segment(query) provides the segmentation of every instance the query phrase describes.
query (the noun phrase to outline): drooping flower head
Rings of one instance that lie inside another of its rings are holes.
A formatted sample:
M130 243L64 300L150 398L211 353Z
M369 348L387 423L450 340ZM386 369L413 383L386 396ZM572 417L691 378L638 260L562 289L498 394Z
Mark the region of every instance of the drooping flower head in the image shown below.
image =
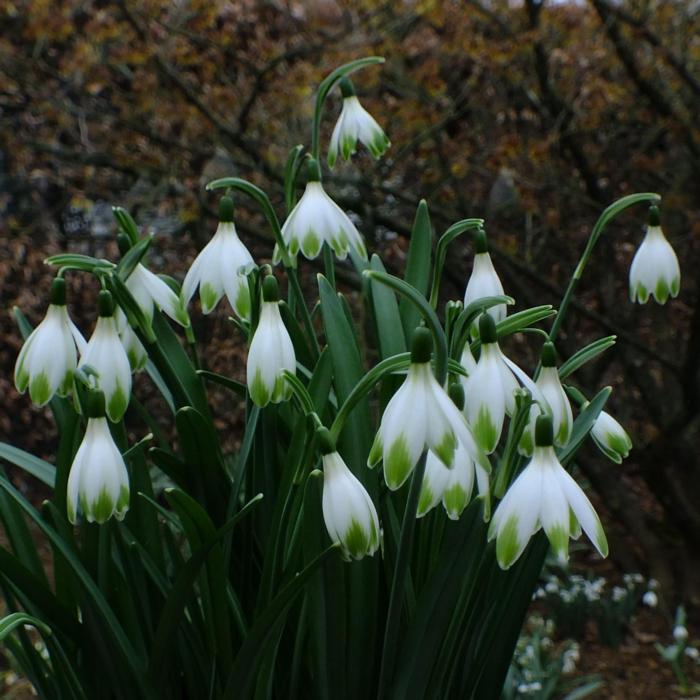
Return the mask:
M550 415L542 415L537 418L535 429L535 444L532 459L510 487L496 510L489 528L488 540L496 539L496 552L499 565L504 569L508 568L519 558L533 534L543 527L555 553L562 562L568 559L568 537L579 537L581 527L603 558L608 554L607 541L599 519L590 502L580 487L561 465L554 451L552 419Z
M247 362L247 385L252 400L259 406L265 406L271 401L275 403L288 399L291 393L291 388L282 373L286 370L292 373L296 373L296 359L293 344L280 314L277 281L273 275L268 275L263 282L262 289L263 297L259 321L251 342Z
M316 160L310 159L308 165L308 181L303 195L289 215L282 228L282 235L291 256L296 257L299 251L308 259L317 258L325 242L331 247L339 259L345 259L351 249L359 256L366 260L367 256L365 245L359 232L346 214L326 193L323 187L320 166ZM276 246L273 258L274 262L279 262L279 252Z
M621 463L623 458L626 458L632 448L632 442L628 434L620 423L607 412L601 411L592 428L591 435L596 444L603 453L611 460L616 463Z
M368 458L368 464L371 468L382 460L385 480L389 489L396 490L407 480L423 452L429 449L448 467L452 468L458 441L461 441L469 456L489 472L490 466L486 457L478 446L463 416L434 377L430 363L432 351L432 336L426 328L418 328L414 334L411 352L411 362L406 379L387 405Z
M126 410L130 399L132 381L130 363L125 349L120 339L114 312L114 304L111 293L103 289L98 295L98 318L96 326L79 363L78 367L89 366L97 373L97 386L105 395L107 416L114 422L120 421Z
M478 229L475 234L474 244L475 248L475 254L472 272L465 291L464 302L465 307L474 302L485 297L500 296L504 294L503 286L494 268L488 249L486 234L483 229ZM489 308L487 312L497 323L506 317L507 309L505 304L498 304Z
M238 236L233 219L234 207L232 197L225 196L220 200L219 213L219 224L214 235L207 245L202 249L187 273L183 283L181 295L185 305L189 303L198 287L203 314L209 314L216 306L225 293L236 315L247 320L250 314L250 295L245 269L254 265L253 258Z
M375 159L380 157L390 145L390 141L373 117L363 108L358 99L351 81L346 76L339 82L343 98L342 110L332 134L328 155L328 164L332 169L340 153L346 161L355 153L358 141L364 144Z
M418 504L417 517L422 517L441 501L449 518L456 521L471 500L475 474L479 493L482 497L489 498L489 474L481 464L475 463L462 443L458 440L452 468L448 468L432 451L428 451L425 471ZM454 383L450 385L449 397L460 411L464 407L464 392L460 383Z
M649 212L649 222L644 239L636 253L631 265L629 278L630 286L630 300L646 304L651 294L660 305L665 303L669 296L677 297L680 287L680 270L677 257L669 242L665 237L661 228L659 211L656 206L651 206Z
M86 412L88 420L85 434L76 454L70 469L67 488L67 514L70 522L76 524L79 510L89 522L105 523L113 515L119 520L123 519L128 509L130 496L128 475L124 460L112 437L105 415L105 397L101 391L90 391L86 408Z
M81 354L85 351L86 343L80 332L70 319L67 312L65 282L63 278L55 278L52 284L49 306L45 317L29 336L22 347L16 361L14 377L17 389L22 393L28 388L32 402L40 407L49 402L54 395L66 396L72 385L73 374L77 366L78 350Z
M329 431L324 428L316 432L321 447L324 479L323 487L322 506L324 521L331 540L340 543L344 559L360 559L367 555L372 556L380 545L381 533L377 511L369 495L363 485L352 473L336 450Z
M535 383L546 400L547 404L544 408L534 403L530 413L530 423L524 432L519 447L520 451L527 455L532 454L536 418L543 411L551 412L554 434L554 445L563 446L567 444L570 438L573 424L573 415L569 399L561 383L556 365L556 352L553 343L547 341L543 346L541 354L541 371Z

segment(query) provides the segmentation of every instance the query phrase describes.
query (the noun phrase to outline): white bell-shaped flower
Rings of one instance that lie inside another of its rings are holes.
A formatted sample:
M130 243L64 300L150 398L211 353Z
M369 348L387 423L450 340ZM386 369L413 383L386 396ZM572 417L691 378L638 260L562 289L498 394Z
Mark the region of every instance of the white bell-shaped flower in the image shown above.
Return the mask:
M130 362L120 338L114 313L114 305L111 293L103 289L98 296L98 307L99 315L96 326L79 363L78 367L89 366L97 373L97 386L105 395L107 416L114 422L119 421L126 411L130 398L132 384Z
M660 305L665 303L669 296L677 297L680 287L680 269L677 257L669 242L665 237L661 228L658 207L651 206L649 216L649 224L643 241L636 253L631 265L629 278L630 286L630 300L646 304L651 294Z
M268 275L263 282L263 297L259 321L251 342L247 362L247 384L252 401L259 406L265 406L271 401L277 403L288 399L292 389L283 376L283 371L296 372L296 361L294 348L289 334L280 315L277 282L273 275Z
M373 555L379 547L381 539L381 533L377 511L369 495L363 485L352 473L338 452L330 446L330 436L327 430L320 431L328 434L328 441L322 440L322 449L332 450L323 454L322 458L324 479L322 501L323 518L329 535L333 543L340 543L343 555L346 560L357 559Z
M137 372L142 370L146 365L148 358L147 351L134 331L129 324L125 314L119 309L117 309L115 317L120 338L128 357L132 372Z
M102 392L92 391L88 401L87 411L88 418L86 432L76 454L70 469L67 488L67 514L71 523L76 524L79 510L89 522L105 523L113 515L121 521L128 510L130 497L128 475L124 460L111 435L105 415L105 401Z
M340 82L340 87L343 97L342 111L334 128L330 142L328 156L328 166L333 167L340 153L346 161L355 153L358 141L364 144L375 159L380 157L390 145L390 141L373 117L363 108L358 99L351 81L347 78L343 78Z
M253 258L238 236L233 219L233 200L229 197L222 197L219 209L219 224L213 237L195 259L185 277L181 293L185 306L189 303L198 287L203 314L209 314L216 306L225 293L236 315L243 319L248 319L250 314L250 294L245 269L254 265Z
M495 323L491 315L484 313L479 320L479 336L481 340L480 358L464 383L465 399L464 413L480 447L488 454L494 451L500 439L506 414L510 415L515 409L514 391L519 388L519 380L538 395L540 391L533 389L534 384L516 365L505 358L498 344Z
M448 467L452 467L458 442L462 442L470 457L489 471L490 467L487 459L476 443L469 427L458 409L434 377L430 364L432 348L432 337L426 328L418 328L414 336L411 354L411 362L406 380L392 398L386 408L368 458L368 464L371 468L383 460L384 479L390 489L396 490L406 481L424 451L430 449Z
M555 553L562 562L568 559L568 537L577 537L581 527L601 555L607 557L608 545L601 523L593 507L581 488L560 464L554 451L552 421L549 415L538 416L535 432L535 446L532 459L510 487L497 508L490 524L488 538L496 540L496 554L500 568L507 569L517 560L534 534L543 528Z
M346 214L326 193L321 182L321 172L317 161L310 159L309 164L309 179L302 197L289 215L282 228L282 236L290 254L295 258L299 251L308 259L316 258L321 251L325 242L332 248L339 259L345 259L350 249L363 259L367 258L366 248L359 232ZM272 261L279 262L279 252L276 246Z
M570 438L573 425L573 415L569 399L561 383L556 365L556 353L553 343L547 341L543 346L541 356L541 371L535 383L548 403L544 407L534 403L530 412L530 424L525 430L519 445L519 450L526 455L532 454L534 443L534 434L536 418L543 412L550 412L553 422L554 444L558 446L565 446Z
M465 291L464 302L465 307L481 298L504 295L504 290L499 277L494 268L488 249L485 230L479 229L475 235L475 254L472 272ZM504 319L507 313L506 304L498 304L486 310L496 323Z
M67 312L65 282L62 278L56 278L52 284L49 306L45 317L29 336L23 345L16 361L14 376L15 384L19 392L23 393L28 387L31 401L38 406L42 406L49 402L54 395L66 396L72 385L73 374L77 366L78 351L82 354L86 347L86 342L80 332L70 319Z
M632 447L632 442L628 434L620 423L607 412L601 411L592 428L591 435L593 439L601 451L611 460L616 463L621 463L623 459L627 457Z

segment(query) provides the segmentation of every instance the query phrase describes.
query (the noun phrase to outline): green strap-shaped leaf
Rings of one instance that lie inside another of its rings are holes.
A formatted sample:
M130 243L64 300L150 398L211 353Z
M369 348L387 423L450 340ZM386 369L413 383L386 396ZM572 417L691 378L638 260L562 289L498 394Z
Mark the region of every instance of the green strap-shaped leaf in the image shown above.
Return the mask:
M564 379L581 367L615 344L617 337L613 335L596 340L579 350L560 366L559 371L560 379Z
M123 281L126 281L144 257L150 246L152 241L152 234L139 241L128 250L117 265L116 272Z
M406 351L406 344L400 311L395 294L385 286L371 279L369 285L374 313L375 328L379 345L380 354L383 359ZM371 258L370 265L371 269L386 273L384 266L380 258L375 253Z
M432 251L432 227L429 214L428 206L425 200L421 200L417 209L411 233L404 280L426 298L428 293ZM404 337L407 344L411 342L413 332L420 321L420 312L408 299L402 298L399 305L404 332Z
M55 467L47 462L44 461L25 451L6 443L0 443L0 458L22 469L26 472L38 479L50 488L54 488L55 476Z

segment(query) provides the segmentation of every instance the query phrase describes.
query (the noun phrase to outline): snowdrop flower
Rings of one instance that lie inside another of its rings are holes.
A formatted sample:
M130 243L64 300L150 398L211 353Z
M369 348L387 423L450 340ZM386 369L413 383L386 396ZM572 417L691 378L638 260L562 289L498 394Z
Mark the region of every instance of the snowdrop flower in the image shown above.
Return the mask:
M329 147L328 158L328 164L332 169L340 152L346 161L355 153L358 140L366 146L375 159L380 157L390 145L389 140L381 128L371 115L363 108L358 99L351 81L347 77L340 80L340 87L343 98L342 111L333 131Z
M332 541L340 544L345 560L360 559L367 555L372 556L379 547L381 535L377 511L369 495L362 484L352 473L336 449L329 431L323 428L316 432L321 445L324 479L322 501L322 508L325 525Z
M556 366L556 353L553 343L547 341L543 346L541 354L541 371L535 383L542 393L547 403L546 410L551 411L554 433L554 444L558 446L565 446L570 439L573 423L573 416L570 403L561 383ZM530 414L530 423L524 432L519 445L520 451L528 456L532 454L536 416L543 410L540 406L533 404Z
M629 274L630 290L630 300L646 304L651 293L659 304L664 304L670 296L675 297L679 294L680 282L680 270L678 260L673 249L665 237L660 226L660 219L658 207L652 206L649 212L649 222L644 239L633 259Z
M129 483L127 470L122 456L111 435L105 415L105 399L102 392L92 391L87 402L87 411L88 421L85 435L72 463L68 479L67 494L67 512L70 522L75 524L77 520L78 508L89 522L105 523L113 514L121 521L129 508Z
M282 228L282 235L291 256L296 257L299 251L308 259L316 258L325 242L332 248L339 259L345 259L350 249L363 259L367 259L366 249L361 236L354 225L340 207L326 194L321 182L321 172L317 161L310 159L308 167L309 176L305 191L300 200L289 215ZM279 262L279 250L275 247L273 262Z
M153 319L154 309L160 309L173 320L184 327L189 326L190 321L181 299L165 281L150 271L143 264L138 263L126 280L125 284L137 304L150 323ZM126 255L131 246L129 237L124 234L119 234L118 239L119 250L122 256Z
M14 377L16 387L21 394L28 388L32 402L40 407L49 402L54 395L65 396L70 390L78 359L77 350L82 354L85 350L86 343L80 332L70 319L67 312L65 282L63 278L56 278L52 284L49 306L45 317L29 336L22 347L16 361Z
M575 529L582 528L602 556L607 556L608 547L605 535L598 517L584 492L560 464L554 451L552 420L547 414L537 417L535 432L535 446L532 459L512 485L497 508L489 528L488 540L496 538L496 554L499 565L504 569L509 568L522 553L529 540L540 528L544 528L553 550L562 561L568 560L568 541L575 523Z
M233 220L234 207L232 198L223 196L219 208L219 224L213 237L198 255L187 273L183 283L181 294L185 305L189 303L198 287L203 314L210 314L225 293L235 313L242 319L248 319L250 312L250 296L246 274L240 269L254 266L253 258L238 236Z
M673 629L672 633L675 641L678 642L684 642L688 637L688 631L686 627L682 625L676 625Z
M481 340L480 358L463 385L466 397L464 411L479 446L488 454L494 451L500 438L506 413L511 414L515 407L514 391L520 387L511 367L515 366L505 359L498 345L495 322L488 313L483 313L479 321L479 333Z
M605 411L601 411L592 428L591 435L596 444L599 448L609 459L618 464L622 462L622 459L627 457L632 446L632 442L628 434L618 421Z
M118 308L115 315L118 333L127 355L132 372L137 372L142 370L146 365L148 358L147 351L130 325L124 313Z
M690 658L693 660L698 660L700 657L700 652L697 648L693 647L686 647L685 650L685 654Z
M106 401L106 415L114 422L119 421L126 411L131 391L131 372L129 359L120 339L114 312L114 305L111 293L103 289L98 296L98 309L99 315L95 329L79 362L79 367L89 366L95 370L98 376L97 387L104 393Z
M430 364L432 348L432 336L426 328L418 328L414 334L411 353L411 362L406 380L387 405L368 458L368 466L372 467L383 461L384 477L388 487L393 490L400 488L410 475L423 452L429 448L449 469L453 466L458 442L462 443L470 458L482 466L486 472L490 472L490 464L476 443L469 427L458 409L434 377Z
M658 604L658 597L654 591L648 590L650 591L646 591L642 598L642 603L648 607L655 608Z
M503 286L495 270L488 251L486 232L480 228L475 235L475 254L472 272L467 285L464 298L465 309L469 304L485 297L504 295ZM487 312L497 323L506 317L506 304L498 304L489 308Z
M296 373L296 361L294 348L290 336L280 316L277 283L274 275L268 275L263 282L263 297L259 321L251 342L247 364L247 383L250 395L256 405L265 406L271 401L275 403L288 399L291 393L291 388L281 372L285 370Z

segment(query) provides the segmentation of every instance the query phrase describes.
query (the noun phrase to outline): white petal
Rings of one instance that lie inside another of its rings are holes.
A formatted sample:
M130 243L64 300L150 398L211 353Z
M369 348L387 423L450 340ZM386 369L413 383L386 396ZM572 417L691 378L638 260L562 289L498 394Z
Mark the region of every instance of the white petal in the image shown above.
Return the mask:
M494 451L500 439L505 416L506 404L505 388L503 384L502 373L499 366L498 349L496 343L483 345L479 361L467 380L464 387L465 393L465 404L464 411L478 444L487 454Z
M477 253L474 258L473 270L466 288L464 302L465 307L471 303L485 297L494 296L500 296L504 294L503 286L493 266L489 253ZM507 313L505 304L499 304L486 310L496 323L504 319Z
M560 560L564 561L568 560L568 542L570 530L569 504L559 484L555 468L545 468L543 472L542 487L541 522L553 548Z

